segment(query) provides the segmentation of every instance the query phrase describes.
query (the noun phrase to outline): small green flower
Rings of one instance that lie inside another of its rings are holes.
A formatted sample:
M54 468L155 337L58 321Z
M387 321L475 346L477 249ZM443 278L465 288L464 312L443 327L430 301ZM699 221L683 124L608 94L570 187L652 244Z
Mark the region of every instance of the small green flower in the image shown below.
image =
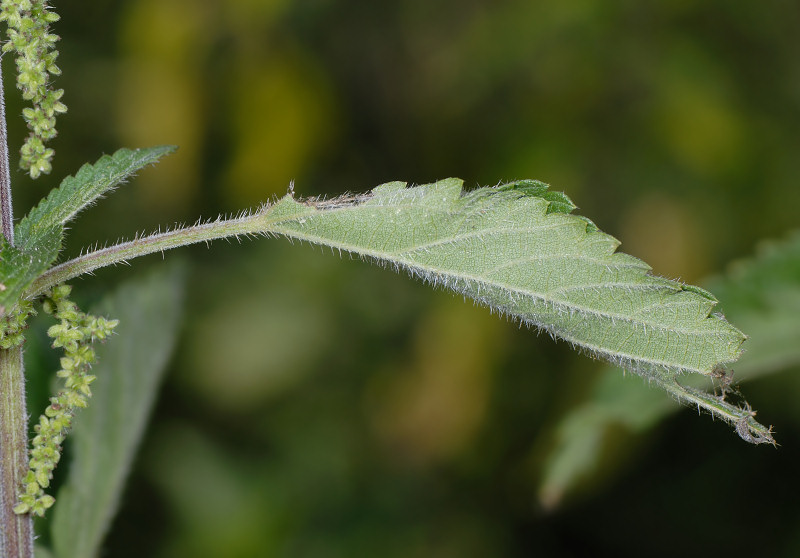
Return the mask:
M61 101L63 90L50 89L50 77L62 73L55 62L58 55L55 44L59 37L49 32L49 24L59 20L59 16L51 11L46 0L1 0L0 5L0 21L6 21L8 41L2 46L2 52L16 52L17 86L22 92L23 99L31 101L32 107L23 109L23 117L31 133L21 149L20 165L35 179L42 173L49 173L54 150L45 147L44 142L56 136L56 115L66 112L67 108Z
M22 344L24 340L23 332L27 325L27 320L30 315L35 313L31 301L22 301L17 306L15 310L0 318L0 349L8 349Z
M23 486L14 510L17 514L28 513L43 516L46 510L54 504L54 498L43 491L49 487L53 471L61 457L61 447L71 427L73 417L77 409L86 407L91 396L90 385L96 377L88 373L91 365L97 359L92 343L96 340L107 339L119 321L95 317L82 312L68 297L71 291L70 287L61 285L54 288L44 300L43 305L45 312L54 316L60 322L48 328L47 335L53 339L52 347L64 349L65 354L60 360L61 370L57 371L57 376L64 379L64 387L54 396L50 398L50 403L34 428L35 434L30 452L29 470L23 481Z

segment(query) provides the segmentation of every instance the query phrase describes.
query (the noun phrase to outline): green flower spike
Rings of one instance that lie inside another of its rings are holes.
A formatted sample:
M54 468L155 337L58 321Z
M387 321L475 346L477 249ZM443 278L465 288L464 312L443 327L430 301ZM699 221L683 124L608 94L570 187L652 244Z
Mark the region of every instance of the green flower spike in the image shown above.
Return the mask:
M17 84L24 99L32 102L32 107L23 109L23 116L31 132L21 150L20 165L34 178L50 172L54 150L45 147L45 142L56 136L56 115L66 112L67 108L61 101L63 90L50 90L50 75L60 75L61 71L55 63L58 53L54 46L59 37L49 32L49 24L59 20L59 16L49 10L46 0L1 0L0 5L0 21L6 21L8 40L2 47L2 52L16 52Z
M90 385L96 378L88 372L96 357L92 342L107 339L119 322L82 313L68 297L72 289L64 284L54 288L42 304L45 311L61 321L48 329L47 333L53 340L53 348L64 348L65 355L60 360L61 370L57 371L57 376L64 379L64 388L50 399L50 403L34 428L36 434L32 442L29 470L23 480L23 486L14 510L17 514L32 513L41 517L56 500L43 492L49 485L53 471L61 456L61 446L72 424L72 420L77 409L86 407L91 396Z

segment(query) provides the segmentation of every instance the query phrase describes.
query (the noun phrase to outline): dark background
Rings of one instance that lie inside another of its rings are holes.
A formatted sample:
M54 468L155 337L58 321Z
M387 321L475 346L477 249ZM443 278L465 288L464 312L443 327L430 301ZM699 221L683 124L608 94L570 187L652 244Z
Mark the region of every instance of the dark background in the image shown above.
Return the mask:
M69 113L60 118L53 174L31 183L21 170L14 177L17 218L79 165L120 148L177 143L180 151L83 215L68 236L68 254L140 231L239 211L284 194L292 180L299 196L360 192L392 179L420 183L457 175L471 188L519 178L538 178L569 194L586 215L661 274L693 283L752 253L760 239L782 237L798 224L800 152L800 8L795 2L559 1L133 0L58 4L61 78ZM551 340L400 275L322 249L273 239L183 249L192 264L184 332L106 549L108 557L356 557L613 556L800 555L797 467L800 436L797 369L747 383L744 391L764 422L775 425L780 448L748 446L726 426L686 409L644 434L611 441L597 459L597 470L557 501L542 500L542 472L561 419L589 391L600 365ZM73 283L88 299L161 260L156 256ZM22 141L21 102L8 90L11 145Z

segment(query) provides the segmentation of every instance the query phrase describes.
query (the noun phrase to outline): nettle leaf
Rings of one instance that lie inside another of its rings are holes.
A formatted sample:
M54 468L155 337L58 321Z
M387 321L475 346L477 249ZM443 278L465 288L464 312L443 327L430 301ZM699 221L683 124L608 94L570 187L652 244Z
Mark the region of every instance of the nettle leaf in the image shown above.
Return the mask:
M574 206L567 196L550 192L544 183L524 181L463 193L461 180L451 179L409 189L401 181L377 187L370 196L303 203L286 196L264 215L277 221L269 227L274 232L368 257L405 270L431 284L451 289L495 310L564 340L596 357L602 358L646 377L681 400L695 404L736 425L740 435L753 442L772 441L769 430L753 420L751 411L728 404L722 397L678 383L678 375L689 372L725 380L724 365L738 359L745 336L713 310L718 301L706 290L649 274L651 268L639 259L615 251L620 243L585 218L570 214Z
M547 184L528 180L463 193L460 179L449 179L408 189L402 181L377 186L370 194L329 200L296 200L290 195L258 212L146 236L89 253L55 267L38 279L28 290L32 296L70 278L139 256L193 243L240 235L276 234L307 241L370 258L409 273L428 282L461 293L498 312L545 331L591 354L636 372L677 397L734 424L741 436L753 442L772 441L769 429L756 422L749 408L732 405L724 399L730 380L724 366L738 359L745 336L717 313L711 313L718 301L707 290L652 275L648 264L616 250L620 241L599 231L590 220L570 213L575 207L566 195L549 191ZM693 373L720 381L722 395L707 393L677 381L682 373Z
M112 155L105 155L94 164L84 164L75 175L67 177L20 222L15 229L16 245L24 249L31 249L38 246L44 236L51 230L65 225L78 213L109 191L125 181L142 168L155 163L162 157L175 151L175 146L158 146L144 149L120 149Z
M93 397L89 406L76 415L70 440L72 461L67 479L57 495L51 530L54 555L61 558L97 556L103 539L117 510L123 487L140 442L164 372L175 343L182 311L184 270L179 266L160 266L155 272L124 284L92 310L93 314L109 316L120 320L115 335L97 349L97 362L91 373L98 378L92 385Z
M18 302L24 291L36 279L50 267L57 257L61 246L62 227L52 227L40 231L39 238L35 246L23 249L10 245L4 238L0 239L0 315L10 310Z
M538 193L531 195L532 186L545 186L528 180L497 188L484 188L462 195L461 180L452 179L410 189L400 182L377 187L370 198L303 204L286 197L270 211L270 215L289 214L271 227L274 232L370 257L404 269L430 283L452 289L498 311L545 330L593 354L646 375L663 371L711 374L719 367L738 358L744 335L718 315L710 314L717 300L701 289L651 275L646 263L615 250L620 243L582 218L564 212L564 201L554 205Z

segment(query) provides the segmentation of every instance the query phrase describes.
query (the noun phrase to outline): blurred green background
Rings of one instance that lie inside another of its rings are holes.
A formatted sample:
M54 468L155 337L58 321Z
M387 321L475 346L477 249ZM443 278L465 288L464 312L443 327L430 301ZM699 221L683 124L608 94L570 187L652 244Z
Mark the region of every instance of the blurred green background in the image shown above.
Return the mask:
M83 215L68 235L68 253L161 226L238 211L285 194L292 180L299 196L360 192L392 179L420 183L457 175L470 187L519 178L538 178L569 194L586 215L661 274L695 283L752 253L759 239L779 238L798 225L800 158L800 6L794 2L518 0L369 1L359 0L127 0L59 3L60 64L69 113L60 119L53 174L33 184L21 171L14 175L16 211L19 217L66 174L120 147L178 144L180 151ZM743 443L728 427L685 408L645 434L611 433L594 471L555 495L542 490L543 472L562 418L590 392L602 365L444 292L328 250L273 239L215 244L183 250L192 267L183 335L106 548L108 557L286 557L705 556L710 548L721 555L799 556L800 538L797 471L800 424L797 369L746 384L743 390L766 424L775 424L780 449ZM88 299L161 260L154 256L73 283ZM22 141L21 102L8 91L11 145ZM649 390L636 377L632 389Z

